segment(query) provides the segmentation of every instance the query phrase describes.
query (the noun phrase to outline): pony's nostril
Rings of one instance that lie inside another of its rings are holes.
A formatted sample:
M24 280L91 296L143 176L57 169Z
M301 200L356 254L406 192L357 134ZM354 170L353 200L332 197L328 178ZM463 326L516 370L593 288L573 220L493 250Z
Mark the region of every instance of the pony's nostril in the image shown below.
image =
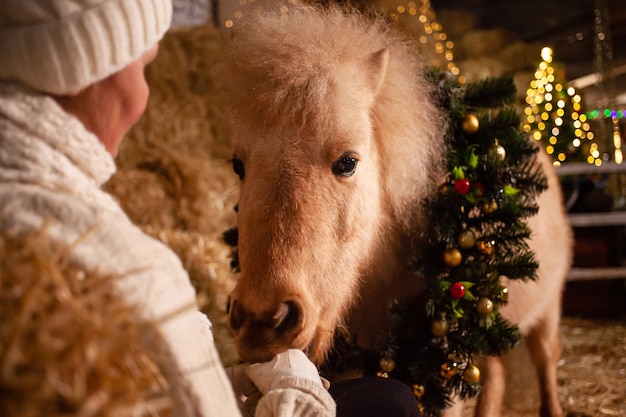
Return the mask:
M246 309L244 304L234 299L230 304L228 320L228 326L232 334L236 335L243 331L247 338L260 336L267 331L266 335L272 339L289 337L290 332L297 328L302 321L302 309L296 302L292 301L283 302L275 309L273 315L267 311L261 313L255 314Z
M243 318L243 312L240 306L237 302L238 301L229 302L229 325L231 330L235 331L239 330L242 326Z
M274 328L277 334L282 335L286 333L294 328L298 326L301 316L301 310L299 306L295 302L291 301L286 302L282 303L276 314L273 318L275 319L275 324Z

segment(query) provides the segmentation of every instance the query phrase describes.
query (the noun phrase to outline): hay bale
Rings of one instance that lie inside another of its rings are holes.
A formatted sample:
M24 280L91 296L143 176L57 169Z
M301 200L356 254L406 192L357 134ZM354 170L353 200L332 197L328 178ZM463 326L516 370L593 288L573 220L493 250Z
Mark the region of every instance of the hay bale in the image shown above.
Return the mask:
M177 227L177 209L180 204L168 195L165 182L148 170L132 169L120 169L107 185L108 191L120 199L119 203L130 218L143 225L158 226L169 229ZM145 202L159 202L159 204L142 204Z
M181 387L170 383L166 377L177 366L156 327L152 323L140 320L134 306L129 305L113 290L116 277L93 275L73 266L67 261L68 248L51 246L44 229L23 239L0 238L0 413L3 417L106 416L153 416L168 415L184 401Z
M220 233L233 225L236 220L233 208L237 201L236 192L238 185L231 168L226 162L209 159L204 160L183 155L177 155L174 150L156 145L153 149L162 149L160 154L144 155L144 160L138 164L140 168L120 168L107 184L106 189L115 196L129 217L137 224L154 228L173 229L202 232L207 234Z

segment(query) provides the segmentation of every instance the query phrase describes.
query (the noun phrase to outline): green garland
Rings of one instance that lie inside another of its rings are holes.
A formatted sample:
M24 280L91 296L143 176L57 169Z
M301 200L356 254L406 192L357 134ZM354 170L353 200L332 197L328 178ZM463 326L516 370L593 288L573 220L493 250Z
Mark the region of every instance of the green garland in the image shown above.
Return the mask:
M438 416L456 393L465 400L479 393L480 372L476 365L477 360L484 355L499 356L515 345L520 337L517 327L506 321L498 311L507 301L508 290L501 284L500 277L504 275L511 279L535 279L537 264L526 240L531 233L524 221L537 212L536 196L548 186L542 172L534 163L537 148L521 133L519 116L509 105L515 99L515 88L511 78L491 78L468 86L465 90L450 76L434 72L428 76L437 86L437 100L449 119L447 162L448 176L430 205L431 221L428 238L429 242L425 256L416 256L412 264L418 279L426 279L427 288L419 298L396 303L390 311L394 325L380 354L378 376L399 378L411 386L425 416Z
M429 243L426 254L416 254L411 264L418 279L427 279L426 290L418 298L395 303L390 310L393 325L375 359L379 376L397 378L411 386L425 416L438 416L457 393L465 400L479 393L479 371L475 364L484 355L500 356L516 344L520 337L517 327L506 321L498 311L507 301L507 289L501 285L500 276L504 275L511 279L535 279L537 264L526 242L530 232L524 220L537 213L536 196L546 188L545 176L534 164L537 148L522 135L518 114L509 105L515 99L515 88L511 78L495 78L468 85L465 90L449 75L434 71L427 76L437 87L436 101L448 116L447 155L448 177L431 204ZM367 373L371 353L359 349L349 335L337 334L335 351L331 353L328 368L336 372L346 368L363 367ZM237 229L233 228L224 233L224 240L235 248L231 265L238 272Z

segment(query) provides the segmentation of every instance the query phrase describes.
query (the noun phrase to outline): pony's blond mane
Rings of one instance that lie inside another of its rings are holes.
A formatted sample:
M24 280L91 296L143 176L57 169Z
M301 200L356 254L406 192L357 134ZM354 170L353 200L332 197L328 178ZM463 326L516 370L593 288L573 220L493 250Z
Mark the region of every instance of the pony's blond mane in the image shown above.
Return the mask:
M286 14L278 8L244 18L224 52L223 83L226 94L225 101L235 118L235 123L274 132L288 125L323 133L336 117L328 108L333 73L341 70L342 64L350 61L363 62L365 58L386 47L391 51L384 83L378 94L371 115L382 158L383 177L392 200L395 217L405 220L407 208L415 213L416 206L427 198L439 184L442 174L444 123L432 99L432 86L423 77L424 71L415 47L395 31L381 18L373 19L355 11L333 6L290 6Z

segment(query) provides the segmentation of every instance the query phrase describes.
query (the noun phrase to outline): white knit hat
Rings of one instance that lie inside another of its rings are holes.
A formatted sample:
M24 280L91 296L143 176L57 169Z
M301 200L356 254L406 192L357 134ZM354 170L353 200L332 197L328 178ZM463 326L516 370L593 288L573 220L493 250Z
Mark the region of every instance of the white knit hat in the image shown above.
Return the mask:
M0 0L0 80L18 81L36 90L56 94L65 94L78 91L118 71L135 60L157 43L169 27L172 14L171 0Z

